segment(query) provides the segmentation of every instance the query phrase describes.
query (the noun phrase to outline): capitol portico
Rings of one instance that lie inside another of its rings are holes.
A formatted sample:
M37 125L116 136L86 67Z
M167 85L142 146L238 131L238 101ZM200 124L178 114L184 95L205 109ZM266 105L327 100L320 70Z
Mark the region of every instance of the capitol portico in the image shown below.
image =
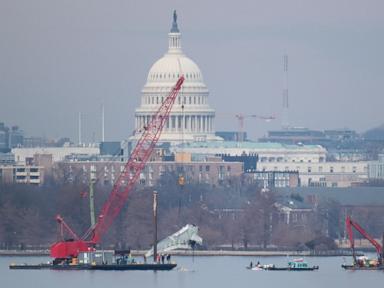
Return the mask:
M173 107L168 121L163 130L160 138L160 142L166 142L179 143L183 141L202 141L223 140L215 135L214 121L215 119L215 110L211 108L208 103L208 99L209 91L204 83L202 74L196 63L186 56L181 49L181 34L178 28L176 11L174 11L171 31L168 35L169 45L167 53L152 65L148 74L147 81L142 90L141 103L140 107L135 110L135 129L138 133L133 138L138 139L143 128L147 125L155 111L157 110L162 102L168 95L180 76L184 74L185 80Z

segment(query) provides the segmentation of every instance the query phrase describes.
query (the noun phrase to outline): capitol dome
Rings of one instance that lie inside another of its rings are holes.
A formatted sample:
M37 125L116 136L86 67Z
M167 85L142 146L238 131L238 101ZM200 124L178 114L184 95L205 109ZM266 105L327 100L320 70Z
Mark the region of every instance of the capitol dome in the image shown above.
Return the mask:
M169 54L167 53L164 57L155 62L148 73L147 84L153 83L164 82L170 82L175 83L182 73L185 77L185 82L203 83L202 73L199 68L195 62L183 54Z
M170 117L163 130L160 138L160 142L170 142L179 143L183 141L209 141L222 139L215 136L214 125L215 111L209 107L208 102L209 91L204 83L202 74L197 64L183 53L181 46L181 34L178 29L176 12L174 11L172 27L168 37L168 50L166 54L154 63L150 69L147 77L147 81L142 90L141 103L140 107L135 110L135 131L141 131L144 126L147 125L153 114L159 107L162 102L168 95L180 76L184 75L185 79L171 112Z

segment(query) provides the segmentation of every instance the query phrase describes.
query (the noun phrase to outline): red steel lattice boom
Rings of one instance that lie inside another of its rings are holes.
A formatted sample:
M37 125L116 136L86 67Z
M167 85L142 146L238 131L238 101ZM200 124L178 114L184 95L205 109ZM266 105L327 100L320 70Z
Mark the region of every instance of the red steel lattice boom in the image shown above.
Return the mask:
M57 220L61 226L65 228L75 239L71 241L66 241L62 239L51 246L51 256L54 258L64 258L77 256L79 252L85 252L94 249L93 247L100 241L102 237L107 231L125 204L128 197L129 193L133 188L139 177L146 163L149 159L159 139L164 126L168 119L173 105L184 81L184 77L182 75L167 97L161 105L148 124L144 129L143 133L132 152L129 159L125 165L123 170L117 179L110 194L108 199L103 206L95 225L88 230L80 240L74 232L73 232L60 216L57 216Z

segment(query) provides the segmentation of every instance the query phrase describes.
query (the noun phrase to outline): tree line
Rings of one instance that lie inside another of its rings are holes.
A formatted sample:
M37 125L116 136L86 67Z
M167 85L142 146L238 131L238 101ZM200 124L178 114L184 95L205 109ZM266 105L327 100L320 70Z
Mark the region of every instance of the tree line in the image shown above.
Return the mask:
M325 249L334 248L328 239L339 239L345 236L343 218L339 204L331 200L325 200L317 203L305 221L297 222L287 225L276 203L279 196L272 191L266 191L254 183L250 183L240 176L215 186L194 183L181 186L177 184L177 175L167 172L154 187L137 186L130 194L126 204L100 243L102 248L133 249L149 249L153 242L152 195L155 189L158 193L158 228L159 240L175 232L187 223L197 225L204 242L204 248L253 249L262 249L277 247L300 249L321 247L325 245ZM59 213L80 237L90 226L89 184L79 181L48 181L43 186L36 186L17 184L0 184L0 249L21 248L46 248L57 240L58 234L55 216ZM383 228L383 208L370 209L356 207L354 212L357 217L357 221L375 236L381 235ZM94 189L96 213L100 211L112 188L111 186L96 184ZM297 196L291 195L293 200L304 201Z

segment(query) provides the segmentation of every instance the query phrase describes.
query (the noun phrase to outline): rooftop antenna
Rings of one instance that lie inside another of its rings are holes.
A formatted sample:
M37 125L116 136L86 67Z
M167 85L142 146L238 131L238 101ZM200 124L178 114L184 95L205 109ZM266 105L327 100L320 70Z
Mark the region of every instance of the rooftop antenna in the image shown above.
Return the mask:
M288 129L289 127L288 111L289 107L288 88L288 54L284 54L283 57L283 63L284 79L283 98L283 102L282 121L282 128L284 129Z
M82 130L81 132L82 128L81 130L82 126L81 119L82 116L80 111L78 114L78 142L80 147L82 144Z
M101 114L102 118L102 142L105 142L105 117L104 104L103 102L101 107L102 111L102 116Z

